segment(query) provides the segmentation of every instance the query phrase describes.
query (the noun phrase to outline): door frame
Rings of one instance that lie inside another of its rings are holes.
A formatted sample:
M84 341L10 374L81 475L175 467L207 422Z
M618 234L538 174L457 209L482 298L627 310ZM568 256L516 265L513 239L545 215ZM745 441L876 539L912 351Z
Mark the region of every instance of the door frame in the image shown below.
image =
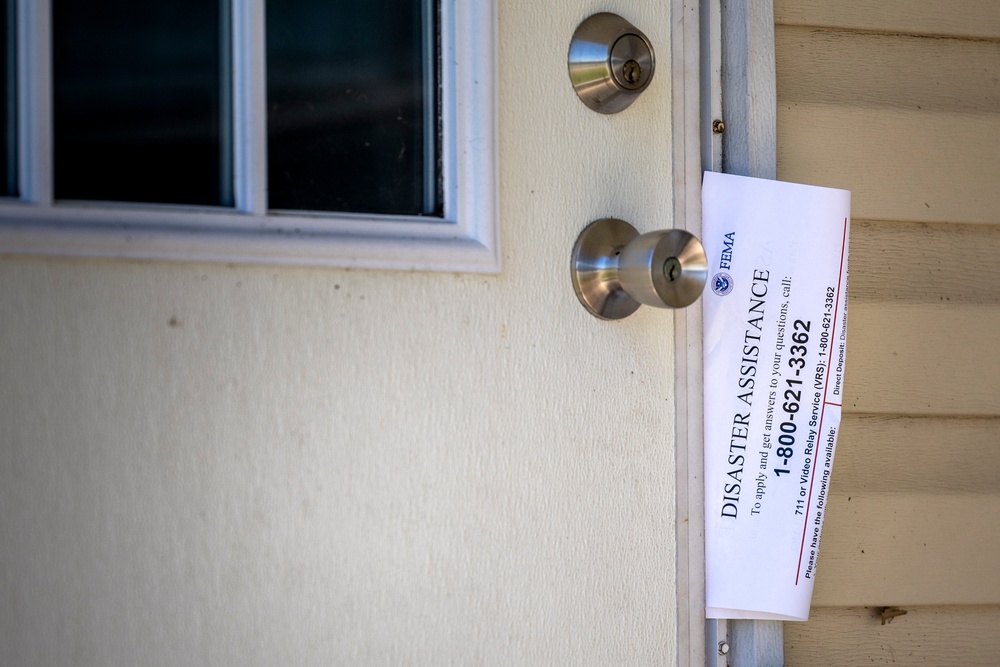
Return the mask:
M676 489L677 613L678 665L706 665L706 652L704 530L702 318L700 304L675 311L674 356ZM712 141L706 134L702 118L703 40L700 0L671 0L672 120L674 190L673 195L673 226L684 229L701 238L701 221L702 146Z
M776 80L773 0L728 0L671 0L673 77L674 197L674 225L701 237L701 172L718 171L762 178L776 179ZM674 339L676 408L676 513L678 624L678 665L740 666L783 665L783 624L779 621L705 621L704 481L702 309L698 306L676 311ZM726 655L719 649L723 642L728 646Z

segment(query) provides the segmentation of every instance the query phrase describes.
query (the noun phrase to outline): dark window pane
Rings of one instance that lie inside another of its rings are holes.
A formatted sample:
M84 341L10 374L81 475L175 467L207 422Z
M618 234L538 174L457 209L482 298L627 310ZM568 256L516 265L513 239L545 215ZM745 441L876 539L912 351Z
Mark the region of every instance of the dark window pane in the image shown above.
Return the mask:
M267 47L269 203L271 209L284 209L405 214L438 213L438 187L434 25L429 0L399 0L368 2L336 2L329 0L269 0L267 4Z
M3 81L3 96L0 120L0 132L2 132L2 142L0 160L0 196L14 196L18 195L17 170L17 142L16 39L15 0L5 0L5 5L0 13L0 37L3 41L0 47L0 75Z
M230 185L223 183L230 158L221 147L228 144L229 120L224 118L227 95L223 95L222 69L225 65L224 10L218 0L172 0L168 2L147 2L132 0L53 0L54 145L55 197L66 199L217 205L230 205Z

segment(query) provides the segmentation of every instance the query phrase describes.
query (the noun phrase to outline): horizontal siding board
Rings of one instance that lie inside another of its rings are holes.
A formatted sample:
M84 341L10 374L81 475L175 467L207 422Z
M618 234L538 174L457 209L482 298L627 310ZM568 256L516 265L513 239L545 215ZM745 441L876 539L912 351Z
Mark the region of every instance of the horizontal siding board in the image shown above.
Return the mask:
M1000 540L1000 496L983 494L897 493L843 493L832 490L827 509L816 574L816 583L812 603L814 607L858 605L1000 604L1000 581L996 547Z
M917 110L797 103L778 102L778 179L847 189L852 192L852 217L876 220L957 223L998 223L997 193L1000 168L1000 114L941 113Z
M853 301L877 301L921 303L929 305L948 304L1000 304L1000 263L997 259L1000 248L1000 226L963 224L904 223L859 220L852 220L850 244L850 296Z
M844 414L838 441L835 467L832 479L831 491L847 495L877 492L967 493L992 493L1000 496L1000 424L1000 418L956 418L864 415Z
M809 623L785 623L785 663L791 667L845 667L893 664L898 665L925 665L937 667L967 667L973 665L995 665L1000 663L1000 606L972 606L968 607L915 607L883 626L880 619L880 610L862 607L843 607L813 610Z
M820 26L878 32L949 36L979 39L1000 39L1000 5L994 0L952 0L932 2L915 2L911 0L840 0L833 2L826 0L775 0L774 6L775 22L780 25Z
M1000 412L1000 346L996 344L996 332L1000 330L1000 309L988 306L962 305L940 305L932 309L921 304L856 302L848 308L847 360L844 383L844 407L846 411L881 414L995 416Z
M802 102L874 107L896 107L930 111L995 113L1000 109L1000 42L993 42L882 35L846 31L793 27L778 27L775 36L776 49L777 95L779 102Z

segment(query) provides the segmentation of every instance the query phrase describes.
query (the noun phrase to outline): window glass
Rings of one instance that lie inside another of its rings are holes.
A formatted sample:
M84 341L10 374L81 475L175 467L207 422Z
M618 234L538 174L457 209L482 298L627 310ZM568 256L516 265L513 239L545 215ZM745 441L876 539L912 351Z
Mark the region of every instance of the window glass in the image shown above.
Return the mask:
M439 214L440 205L437 136L435 6L427 0L382 0L374 2L333 2L329 0L268 0L267 5L267 82L269 207L275 209L404 214Z
M0 77L2 77L3 97L0 113L0 131L2 135L0 149L0 196L14 196L18 195L17 170L17 114L16 37L15 0L5 0L3 9L0 13L0 37L3 41L0 45Z
M182 0L147 2L133 0L52 0L53 33L54 193L57 198L70 199L210 205L232 205L230 142L231 124L227 107L229 85L228 30L228 1Z

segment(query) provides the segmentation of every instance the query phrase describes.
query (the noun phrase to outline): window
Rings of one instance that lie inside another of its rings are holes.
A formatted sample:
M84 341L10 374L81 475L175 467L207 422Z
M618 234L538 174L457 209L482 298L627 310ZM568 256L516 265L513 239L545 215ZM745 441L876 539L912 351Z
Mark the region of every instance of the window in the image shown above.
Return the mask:
M495 8L472 0L400 0L390 3L353 3L342 0L179 0L169 3L137 3L127 0L80 3L73 0L6 0L0 67L5 77L0 203L0 253L109 256L476 271L498 271L495 91Z

